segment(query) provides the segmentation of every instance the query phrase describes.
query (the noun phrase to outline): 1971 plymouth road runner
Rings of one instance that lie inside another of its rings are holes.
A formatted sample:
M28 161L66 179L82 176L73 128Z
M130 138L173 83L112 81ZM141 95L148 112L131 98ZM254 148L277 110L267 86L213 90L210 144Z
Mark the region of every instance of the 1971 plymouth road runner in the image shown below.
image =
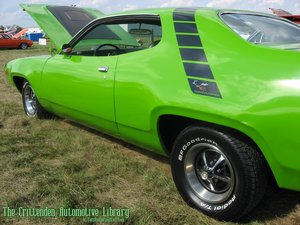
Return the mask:
M37 5L22 5L51 38L56 47L56 53L52 55L17 59L8 63L5 68L8 78L21 93L26 115L41 118L48 118L55 114L84 124L171 158L172 173L177 189L185 201L191 206L213 217L223 220L237 219L252 210L262 200L269 177L274 177L279 187L300 191L300 141L299 137L300 117L300 27L284 19L272 15L243 11L200 8L171 8L142 10L127 12L106 16L95 10L72 7Z

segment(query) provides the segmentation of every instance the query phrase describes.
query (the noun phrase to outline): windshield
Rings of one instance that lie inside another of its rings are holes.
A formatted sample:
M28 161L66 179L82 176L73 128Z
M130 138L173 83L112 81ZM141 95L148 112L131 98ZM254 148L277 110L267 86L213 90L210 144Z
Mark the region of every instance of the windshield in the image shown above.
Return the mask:
M222 18L227 25L244 39L252 43L258 44L269 45L276 45L287 44L300 43L300 27L289 22L283 20L265 16L257 15L246 14L232 13L221 14Z

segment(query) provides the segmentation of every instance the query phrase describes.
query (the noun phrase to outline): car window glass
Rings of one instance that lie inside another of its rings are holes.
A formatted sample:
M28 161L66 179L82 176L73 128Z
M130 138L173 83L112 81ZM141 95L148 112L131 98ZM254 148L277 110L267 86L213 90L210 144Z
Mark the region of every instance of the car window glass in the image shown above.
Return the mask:
M10 39L8 35L4 34L2 35L4 39Z
M258 15L231 13L221 14L222 18L227 25L244 39L252 43L266 45L274 45L298 43L300 42L300 27L289 22L277 18Z
M162 35L161 25L156 22L154 23L137 22L133 23L107 24L102 24L98 25L87 32L77 43L73 48L72 53L74 55L97 56L109 56L123 54L146 49L151 48L155 46L160 42Z

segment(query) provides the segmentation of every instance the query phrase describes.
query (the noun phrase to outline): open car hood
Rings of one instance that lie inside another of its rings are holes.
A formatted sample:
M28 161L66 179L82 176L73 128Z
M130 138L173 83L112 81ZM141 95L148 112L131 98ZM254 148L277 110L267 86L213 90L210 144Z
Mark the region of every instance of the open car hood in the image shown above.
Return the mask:
M55 46L58 51L60 51L63 44L69 43L75 34L91 21L104 15L105 14L95 9L87 8L82 8L67 6L59 6L39 4L20 4L24 11L26 11L37 23L44 31L49 37Z

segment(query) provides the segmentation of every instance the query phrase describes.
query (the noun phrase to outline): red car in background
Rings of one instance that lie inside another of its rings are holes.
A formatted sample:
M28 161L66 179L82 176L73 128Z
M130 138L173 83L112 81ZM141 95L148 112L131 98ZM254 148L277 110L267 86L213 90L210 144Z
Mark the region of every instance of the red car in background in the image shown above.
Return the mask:
M8 35L4 33L0 33L0 48L16 48L27 49L27 48L32 46L33 44L34 43L30 40L24 39L16 39L12 38Z
M282 17L292 21L295 23L300 24L300 15L294 15L284 10L280 9L278 9L270 8L271 11L276 15L280 17Z

